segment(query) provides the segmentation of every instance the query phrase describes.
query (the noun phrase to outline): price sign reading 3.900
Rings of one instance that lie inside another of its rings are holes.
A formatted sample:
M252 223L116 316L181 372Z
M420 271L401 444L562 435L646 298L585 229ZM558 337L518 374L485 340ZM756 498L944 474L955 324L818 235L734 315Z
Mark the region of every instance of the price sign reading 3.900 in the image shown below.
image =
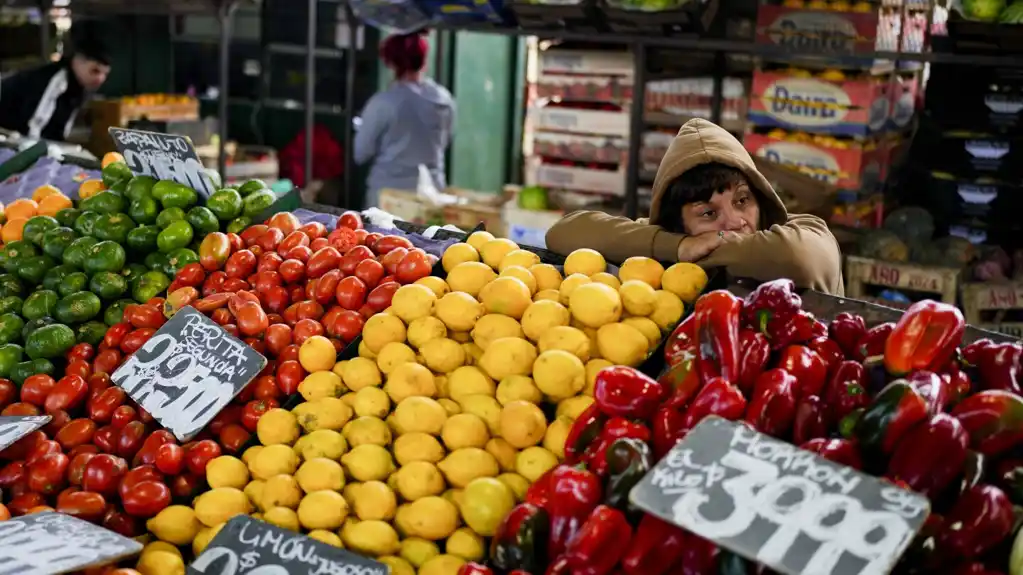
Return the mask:
M747 426L712 416L693 429L632 491L629 498L636 506L752 560L791 575L874 575L888 572L925 521L930 509L927 498L755 431Z

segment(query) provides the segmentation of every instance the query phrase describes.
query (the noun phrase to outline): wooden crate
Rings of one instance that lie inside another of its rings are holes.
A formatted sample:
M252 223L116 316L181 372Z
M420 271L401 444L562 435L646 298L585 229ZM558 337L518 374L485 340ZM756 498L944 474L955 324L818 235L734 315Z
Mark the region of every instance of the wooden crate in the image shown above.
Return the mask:
M878 301L867 295L867 286L873 286L931 294L946 303L955 304L960 270L956 268L939 267L914 264L889 262L855 256L847 256L845 276L846 282L846 296L862 300ZM884 301L883 305L892 306L892 302Z
M969 324L1012 336L1018 338L1023 338L1023 322L1019 321L1023 315L1023 282L1017 281L1001 282L967 283L962 286L962 306L965 318Z

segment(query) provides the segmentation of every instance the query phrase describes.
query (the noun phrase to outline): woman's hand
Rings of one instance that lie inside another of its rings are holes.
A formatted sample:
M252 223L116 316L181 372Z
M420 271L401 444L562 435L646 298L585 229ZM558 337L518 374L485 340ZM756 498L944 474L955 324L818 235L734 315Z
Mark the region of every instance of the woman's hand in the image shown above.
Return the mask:
M680 242L678 250L678 261L694 263L706 257L726 241L739 237L735 232L713 231L696 235L688 236Z

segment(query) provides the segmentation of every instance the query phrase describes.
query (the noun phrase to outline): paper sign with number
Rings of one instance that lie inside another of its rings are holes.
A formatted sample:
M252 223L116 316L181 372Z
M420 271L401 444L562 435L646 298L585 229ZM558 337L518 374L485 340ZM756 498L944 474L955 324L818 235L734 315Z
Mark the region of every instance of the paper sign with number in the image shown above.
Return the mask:
M112 382L125 390L127 394L181 441L188 441L212 420L267 364L266 358L192 307L184 307L165 324L112 375Z
M204 197L208 198L214 193L213 184L198 156L190 139L185 136L111 127L108 130L118 151L125 158L125 162L134 173L147 175L160 180L171 180L194 189Z
M125 559L141 552L143 545L131 539L85 521L61 513L45 512L14 518L0 523L0 575L53 575L72 572Z
M204 551L188 568L189 575L284 575L299 573L315 575L388 575L389 567L376 561L315 540L301 534L243 515L239 515L231 519L217 534Z
M925 497L752 430L749 426L710 416L687 434L630 493L630 501L641 509L684 528L742 556L789 575L874 575L889 572L929 515L929 502Z
M23 437L47 424L52 418L48 415L41 416L0 416L0 451L2 451Z

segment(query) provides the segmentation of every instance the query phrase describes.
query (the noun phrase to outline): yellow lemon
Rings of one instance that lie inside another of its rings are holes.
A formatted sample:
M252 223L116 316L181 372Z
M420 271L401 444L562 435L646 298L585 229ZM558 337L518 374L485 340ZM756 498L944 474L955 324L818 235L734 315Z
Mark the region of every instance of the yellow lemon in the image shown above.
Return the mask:
M257 437L262 445L267 446L282 444L290 445L298 439L301 431L296 416L284 409L274 408L263 414L257 422Z
M336 461L320 457L308 460L300 466L295 476L298 483L304 492L309 493L316 491L330 490L339 491L344 487L344 473L340 464Z
M401 286L393 295L391 305L391 311L407 324L416 319L432 315L437 299L436 294L428 287L416 284Z
M299 362L306 371L312 373L319 371L330 371L336 362L337 354L333 344L325 336L314 335L303 342L299 349Z
M622 312L622 301L619 293L612 288L604 284L593 282L578 287L571 293L569 307L572 317L587 327L596 328L619 320Z
M662 277L665 271L662 265L657 261L647 257L637 257L629 257L621 266L618 273L619 279L624 283L630 281L640 281L650 286L654 289L658 289L661 287Z
M442 338L447 336L447 328L441 320L435 317L431 316L414 320L409 325L407 331L408 342L412 347L417 349L432 339Z
M533 366L533 378L540 391L547 395L550 400L556 402L573 396L581 392L585 386L585 368L583 362L576 356L569 352L562 350L548 350L539 355Z
M381 313L371 317L365 323L362 334L362 340L373 354L378 354L387 343L394 342L404 342L406 338L406 329L401 319L393 315Z
M390 342L384 346L378 354L376 359L378 367L384 375L388 375L399 365L416 361L416 354L409 346L404 343L396 342Z
M514 447L519 449L538 444L543 438L547 426L545 416L537 405L523 401L514 401L503 407L500 420L501 437Z
M657 299L654 313L649 316L662 330L667 330L673 328L680 320L684 312L684 307L682 302L679 297L670 292L663 290L658 290L656 293Z
M509 239L503 238L497 238L487 242L479 249L483 263L496 270L505 257L512 252L519 249L519 246Z
M514 337L507 337L494 340L486 349L479 361L480 366L488 376L498 381L512 375L529 375L537 355L535 347L525 339Z
M620 289L621 282L618 278L611 274L606 272L601 272L590 277L592 282L604 284L616 290Z
M503 272L508 268L514 266L519 266L525 269L540 263L540 257L536 254L527 250L519 249L514 249L506 254L501 260L498 266L498 271Z
M537 291L550 290L558 290L562 281L562 276L560 271L554 266L550 264L537 264L530 267L529 270L536 280L537 286Z
M628 280L619 289L619 294L624 308L627 313L634 316L648 316L655 311L657 298L655 289L645 282L637 280Z
M329 490L311 492L302 499L297 511L298 519L302 526L307 529L318 529L333 530L339 528L343 523L348 514L348 503L339 492Z
M446 280L453 292L464 292L476 298L484 286L497 277L496 272L489 266L482 262L468 261L457 265L449 271Z
M485 312L485 307L470 294L460 291L456 291L447 294L438 301L436 308L436 315L450 330L464 332L470 331L478 320Z
M522 317L521 329L527 338L537 343L547 330L556 326L569 326L571 317L569 310L558 302L549 300L542 300L533 303L526 309Z
M603 256L595 250L584 248L573 251L566 259L564 266L565 274L570 275L578 273L588 277L606 271L606 262Z
M572 293L580 286L592 283L592 281L588 276L581 274L573 274L566 277L561 283L559 289L559 297L558 301L565 306L569 306Z
M503 268L498 277L513 277L523 282L529 290L531 296L537 292L537 283L535 278L529 270L521 266L514 265Z
M473 328L470 334L474 342L480 349L485 350L493 340L505 337L513 337L522 338L524 335L522 327L515 319L506 315L492 313L480 317Z
M441 259L442 266L445 272L450 273L453 268L461 263L470 262L480 262L480 257L478 251L472 246L467 243L457 243L450 246L445 250Z
M357 357L351 359L345 364L342 377L346 387L352 391L358 391L363 388L371 386L376 387L380 386L382 382L382 376L376 363L373 359L362 357Z
M211 488L224 487L233 487L239 489L243 489L249 480L249 471L245 463L239 459L231 456L219 456L210 461L205 468L207 482Z
M532 303L531 294L527 285L517 278L509 276L503 276L495 279L482 288L479 295L480 300L488 313L505 315L517 319L521 318L527 307Z
M684 302L690 303L696 300L707 284L708 278L706 272L698 265L686 262L680 262L669 267L662 276L662 288L678 297Z
M613 323L602 326L597 333L597 343L601 356L617 365L635 366L643 361L649 348L649 343L646 337L636 328L620 323Z
M478 251L488 242L495 239L494 235L485 231L479 231L471 233L465 242Z

